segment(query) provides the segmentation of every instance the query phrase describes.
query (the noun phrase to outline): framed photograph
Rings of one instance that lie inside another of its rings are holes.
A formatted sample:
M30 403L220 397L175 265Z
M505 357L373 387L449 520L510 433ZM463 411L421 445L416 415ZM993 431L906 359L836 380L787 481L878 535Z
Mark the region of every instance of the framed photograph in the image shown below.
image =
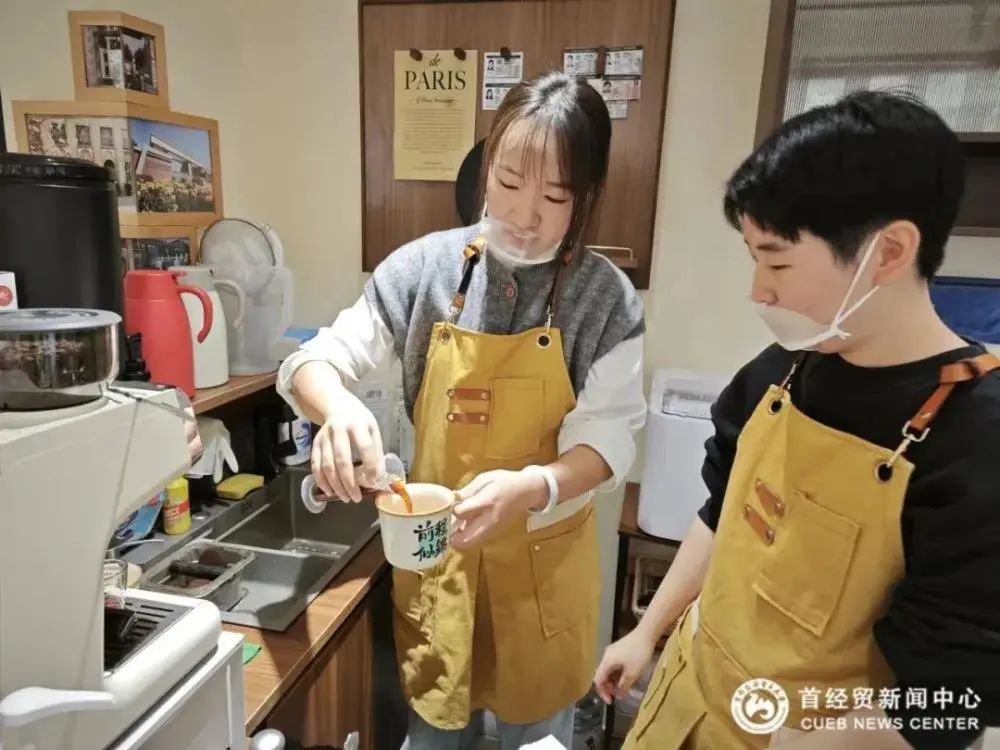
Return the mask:
M164 28L160 25L120 12L90 11L69 11L70 46L76 99L80 101L116 101L163 109L169 109L165 40Z
M179 226L121 226L123 270L165 270L172 266L193 264L198 262L198 228Z
M222 217L221 166L217 121L135 105L110 102L34 102L14 101L13 106L18 148L39 154L87 159L108 168L115 178L119 199L120 225L169 226L205 226Z
M80 114L33 113L17 118L18 147L31 153L53 156L81 158L104 166L114 175L119 197L119 207L135 204L134 195L135 187L129 166L131 151L128 136L127 117L91 116ZM23 139L20 133L22 122L26 133Z

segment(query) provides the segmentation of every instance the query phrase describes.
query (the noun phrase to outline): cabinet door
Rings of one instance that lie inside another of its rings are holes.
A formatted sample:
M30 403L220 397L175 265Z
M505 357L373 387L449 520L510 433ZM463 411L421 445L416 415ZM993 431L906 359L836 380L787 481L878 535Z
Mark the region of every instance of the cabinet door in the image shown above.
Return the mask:
M289 693L277 706L268 719L267 724L308 747L326 745L342 748L345 738L352 732L359 732L362 750L373 750L372 699L372 619L369 599L351 616L308 668Z

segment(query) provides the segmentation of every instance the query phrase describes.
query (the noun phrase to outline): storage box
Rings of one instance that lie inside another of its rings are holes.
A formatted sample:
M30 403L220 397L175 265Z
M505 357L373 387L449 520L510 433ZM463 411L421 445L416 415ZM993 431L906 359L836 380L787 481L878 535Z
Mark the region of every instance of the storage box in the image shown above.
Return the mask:
M0 311L13 310L18 309L17 294L14 273L9 271L0 271Z

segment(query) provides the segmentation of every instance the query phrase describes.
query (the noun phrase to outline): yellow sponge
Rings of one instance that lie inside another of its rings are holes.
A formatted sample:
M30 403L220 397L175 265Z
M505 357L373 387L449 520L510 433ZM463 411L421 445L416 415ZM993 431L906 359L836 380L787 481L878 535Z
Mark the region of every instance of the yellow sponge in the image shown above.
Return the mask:
M242 500L251 492L262 487L264 483L264 477L260 475L242 473L231 476L219 483L216 487L216 492L219 497L234 500Z

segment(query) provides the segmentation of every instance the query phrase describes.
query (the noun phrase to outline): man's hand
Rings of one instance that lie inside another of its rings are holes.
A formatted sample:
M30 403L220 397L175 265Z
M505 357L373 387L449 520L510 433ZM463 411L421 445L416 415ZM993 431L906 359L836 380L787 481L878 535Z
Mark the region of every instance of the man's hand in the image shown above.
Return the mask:
M607 647L597 668L593 682L596 691L604 702L610 704L613 699L627 694L630 689L652 658L655 650L656 638L651 638L644 629L637 628Z

